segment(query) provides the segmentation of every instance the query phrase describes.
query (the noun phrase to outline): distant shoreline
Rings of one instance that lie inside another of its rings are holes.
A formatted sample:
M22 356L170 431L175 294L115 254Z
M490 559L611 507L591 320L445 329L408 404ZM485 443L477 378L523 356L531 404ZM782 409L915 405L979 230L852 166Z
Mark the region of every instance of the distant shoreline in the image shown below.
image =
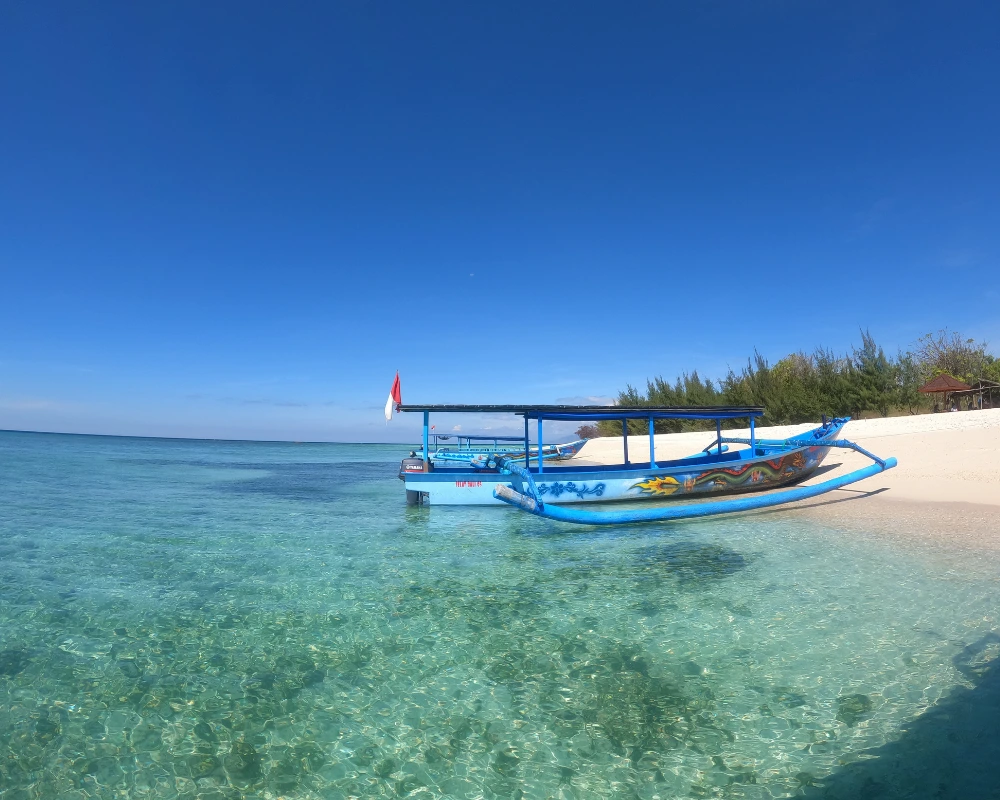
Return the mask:
M411 440L396 442L315 441L280 439L276 440L260 439L232 439L217 437L150 436L144 435L90 433L55 431L43 431L12 429L0 429L0 434L7 433L27 434L49 436L70 436L126 439L232 443L263 444L313 445L339 444L411 447L420 445L416 440Z

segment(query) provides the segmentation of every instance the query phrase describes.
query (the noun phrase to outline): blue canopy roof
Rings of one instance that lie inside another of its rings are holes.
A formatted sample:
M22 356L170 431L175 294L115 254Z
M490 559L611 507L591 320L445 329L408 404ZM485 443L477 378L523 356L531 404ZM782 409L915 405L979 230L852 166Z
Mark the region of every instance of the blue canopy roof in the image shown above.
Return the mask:
M717 420L761 417L764 413L763 407L708 406L702 407L679 407L645 406L630 407L612 406L534 405L400 405L399 412L463 413L511 413L532 419L576 421L638 419L674 419Z

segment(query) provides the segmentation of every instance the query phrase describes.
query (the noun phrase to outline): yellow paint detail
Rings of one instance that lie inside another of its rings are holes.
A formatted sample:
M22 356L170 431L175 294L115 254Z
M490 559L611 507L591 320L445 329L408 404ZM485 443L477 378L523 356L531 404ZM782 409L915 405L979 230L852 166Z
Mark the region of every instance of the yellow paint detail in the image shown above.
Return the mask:
M645 481L634 484L631 488L638 488L645 493L657 495L668 496L679 490L681 486L677 480L671 477L654 477Z

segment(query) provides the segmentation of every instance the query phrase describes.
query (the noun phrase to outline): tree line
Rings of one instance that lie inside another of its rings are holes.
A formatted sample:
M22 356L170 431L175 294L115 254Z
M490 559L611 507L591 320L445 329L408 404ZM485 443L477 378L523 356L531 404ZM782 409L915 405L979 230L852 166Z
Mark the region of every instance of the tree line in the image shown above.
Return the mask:
M654 406L762 406L765 410L762 424L777 425L816 421L823 415L859 417L868 412L887 417L892 412L913 414L931 410L934 396L921 394L918 389L936 375L948 374L971 385L981 379L1000 382L1000 360L989 352L987 343L962 337L956 332L945 330L921 337L909 351L890 356L867 330L863 330L860 346L841 356L826 348L791 354L772 364L756 351L739 372L731 369L723 379L703 379L696 370L677 377L672 383L659 376L647 381L645 392L630 385L618 395L617 405L631 407ZM676 432L714 427L714 423L682 420L660 420L655 423L656 432ZM579 435L621 435L621 422L605 421L579 429ZM630 434L638 435L648 432L648 423L640 420L629 422Z

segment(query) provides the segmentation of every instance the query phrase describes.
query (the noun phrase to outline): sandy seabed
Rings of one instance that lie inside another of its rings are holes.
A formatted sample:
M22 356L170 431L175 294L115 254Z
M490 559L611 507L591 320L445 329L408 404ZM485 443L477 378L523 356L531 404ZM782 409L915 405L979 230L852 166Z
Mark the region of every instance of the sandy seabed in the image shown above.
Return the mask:
M883 535L925 538L958 546L1000 549L1000 409L993 409L850 421L841 435L881 457L897 457L897 468L815 499L795 504L777 512L773 510L756 513L798 513L840 527L858 528ZM699 451L715 439L710 431L655 436L655 455L658 460L677 458ZM863 455L839 448L830 452L819 473L805 483L819 483L871 463ZM573 464L622 463L623 443L618 437L591 440ZM757 427L759 438L780 439L811 429L815 423L790 426ZM629 457L634 461L647 459L649 448L649 437L629 436ZM729 436L748 437L749 429L726 431Z

